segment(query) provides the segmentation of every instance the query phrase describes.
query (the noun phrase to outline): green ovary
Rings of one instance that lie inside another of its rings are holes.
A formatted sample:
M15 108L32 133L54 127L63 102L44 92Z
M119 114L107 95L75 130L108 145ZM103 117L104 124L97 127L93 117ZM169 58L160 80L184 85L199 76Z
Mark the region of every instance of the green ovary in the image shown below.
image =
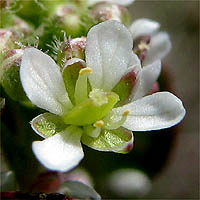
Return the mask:
M89 98L72 108L67 114L63 116L64 123L67 124L79 126L83 126L92 124L99 120L100 120L108 114L119 100L119 96L116 93L112 92L102 92L104 91L97 89L95 89L89 93Z

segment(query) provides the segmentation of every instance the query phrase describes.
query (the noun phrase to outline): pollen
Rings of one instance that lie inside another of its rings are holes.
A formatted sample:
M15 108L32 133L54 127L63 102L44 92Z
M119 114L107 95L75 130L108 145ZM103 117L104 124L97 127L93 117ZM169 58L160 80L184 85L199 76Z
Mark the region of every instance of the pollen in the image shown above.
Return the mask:
M88 67L87 68L81 69L79 73L81 75L85 74L86 73L91 74L92 73L92 69Z
M104 124L103 120L98 120L100 121L96 121L93 125L95 127L103 127L104 125Z
M123 114L123 117L129 116L128 115L130 112L130 110L125 110Z
M142 52L142 50L147 49L148 50L149 49L149 45L147 44L143 41L142 40L138 46L138 47Z

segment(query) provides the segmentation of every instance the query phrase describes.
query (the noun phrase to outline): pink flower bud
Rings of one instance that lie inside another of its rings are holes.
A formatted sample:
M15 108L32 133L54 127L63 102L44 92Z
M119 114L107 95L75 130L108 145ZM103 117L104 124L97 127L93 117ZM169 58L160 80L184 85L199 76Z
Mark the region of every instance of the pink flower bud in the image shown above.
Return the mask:
M92 9L92 15L95 19L96 20L102 22L108 20L112 20L110 19L116 20L127 25L129 24L129 15L128 10L124 7L120 5L112 3L107 2L104 2L96 4L95 5Z
M66 60L68 60L72 58L77 57L75 58L85 59L85 53L86 41L86 37L82 37L80 38L76 38L69 40L66 41L64 48L64 50L63 50L65 54L66 58Z

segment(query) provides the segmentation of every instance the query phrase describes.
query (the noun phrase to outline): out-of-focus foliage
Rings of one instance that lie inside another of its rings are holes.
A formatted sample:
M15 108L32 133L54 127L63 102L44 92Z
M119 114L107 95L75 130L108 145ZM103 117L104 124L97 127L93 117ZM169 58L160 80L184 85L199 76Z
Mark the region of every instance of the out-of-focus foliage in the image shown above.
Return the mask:
M8 191L13 191L17 189L17 186L15 176L13 172L14 171L7 171L5 172L1 172L1 175L0 180L1 178L0 185L0 190L1 192Z

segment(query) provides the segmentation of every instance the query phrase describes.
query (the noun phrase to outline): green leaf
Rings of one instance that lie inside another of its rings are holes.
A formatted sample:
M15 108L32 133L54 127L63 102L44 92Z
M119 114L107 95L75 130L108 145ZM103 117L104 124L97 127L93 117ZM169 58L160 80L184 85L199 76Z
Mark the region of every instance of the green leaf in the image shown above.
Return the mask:
M60 132L66 128L66 126L62 120L62 118L54 114L49 113L45 113L36 117L31 121L31 125L35 132L39 134L41 136L45 138L55 135L55 134Z
M62 193L67 196L71 198L87 199L89 199L100 200L101 198L99 194L93 189L90 187L89 186L77 181L68 181L64 183L60 186L59 193Z
M114 87L112 91L119 95L120 101L114 106L117 107L124 104L128 98L130 96L133 89L135 85L136 79L136 73L135 75L134 71L132 71L126 74L126 75L122 77L118 84Z
M16 190L16 182L14 173L11 171L7 171L5 172L1 172L1 180L0 182L1 192L10 191Z
M114 130L110 130L102 129L102 130L100 134L97 138L91 137L86 134L83 134L82 139L82 143L96 150L103 151L111 151L119 153L127 153L132 149L133 145L133 136L132 132L127 130L123 128L119 128Z

